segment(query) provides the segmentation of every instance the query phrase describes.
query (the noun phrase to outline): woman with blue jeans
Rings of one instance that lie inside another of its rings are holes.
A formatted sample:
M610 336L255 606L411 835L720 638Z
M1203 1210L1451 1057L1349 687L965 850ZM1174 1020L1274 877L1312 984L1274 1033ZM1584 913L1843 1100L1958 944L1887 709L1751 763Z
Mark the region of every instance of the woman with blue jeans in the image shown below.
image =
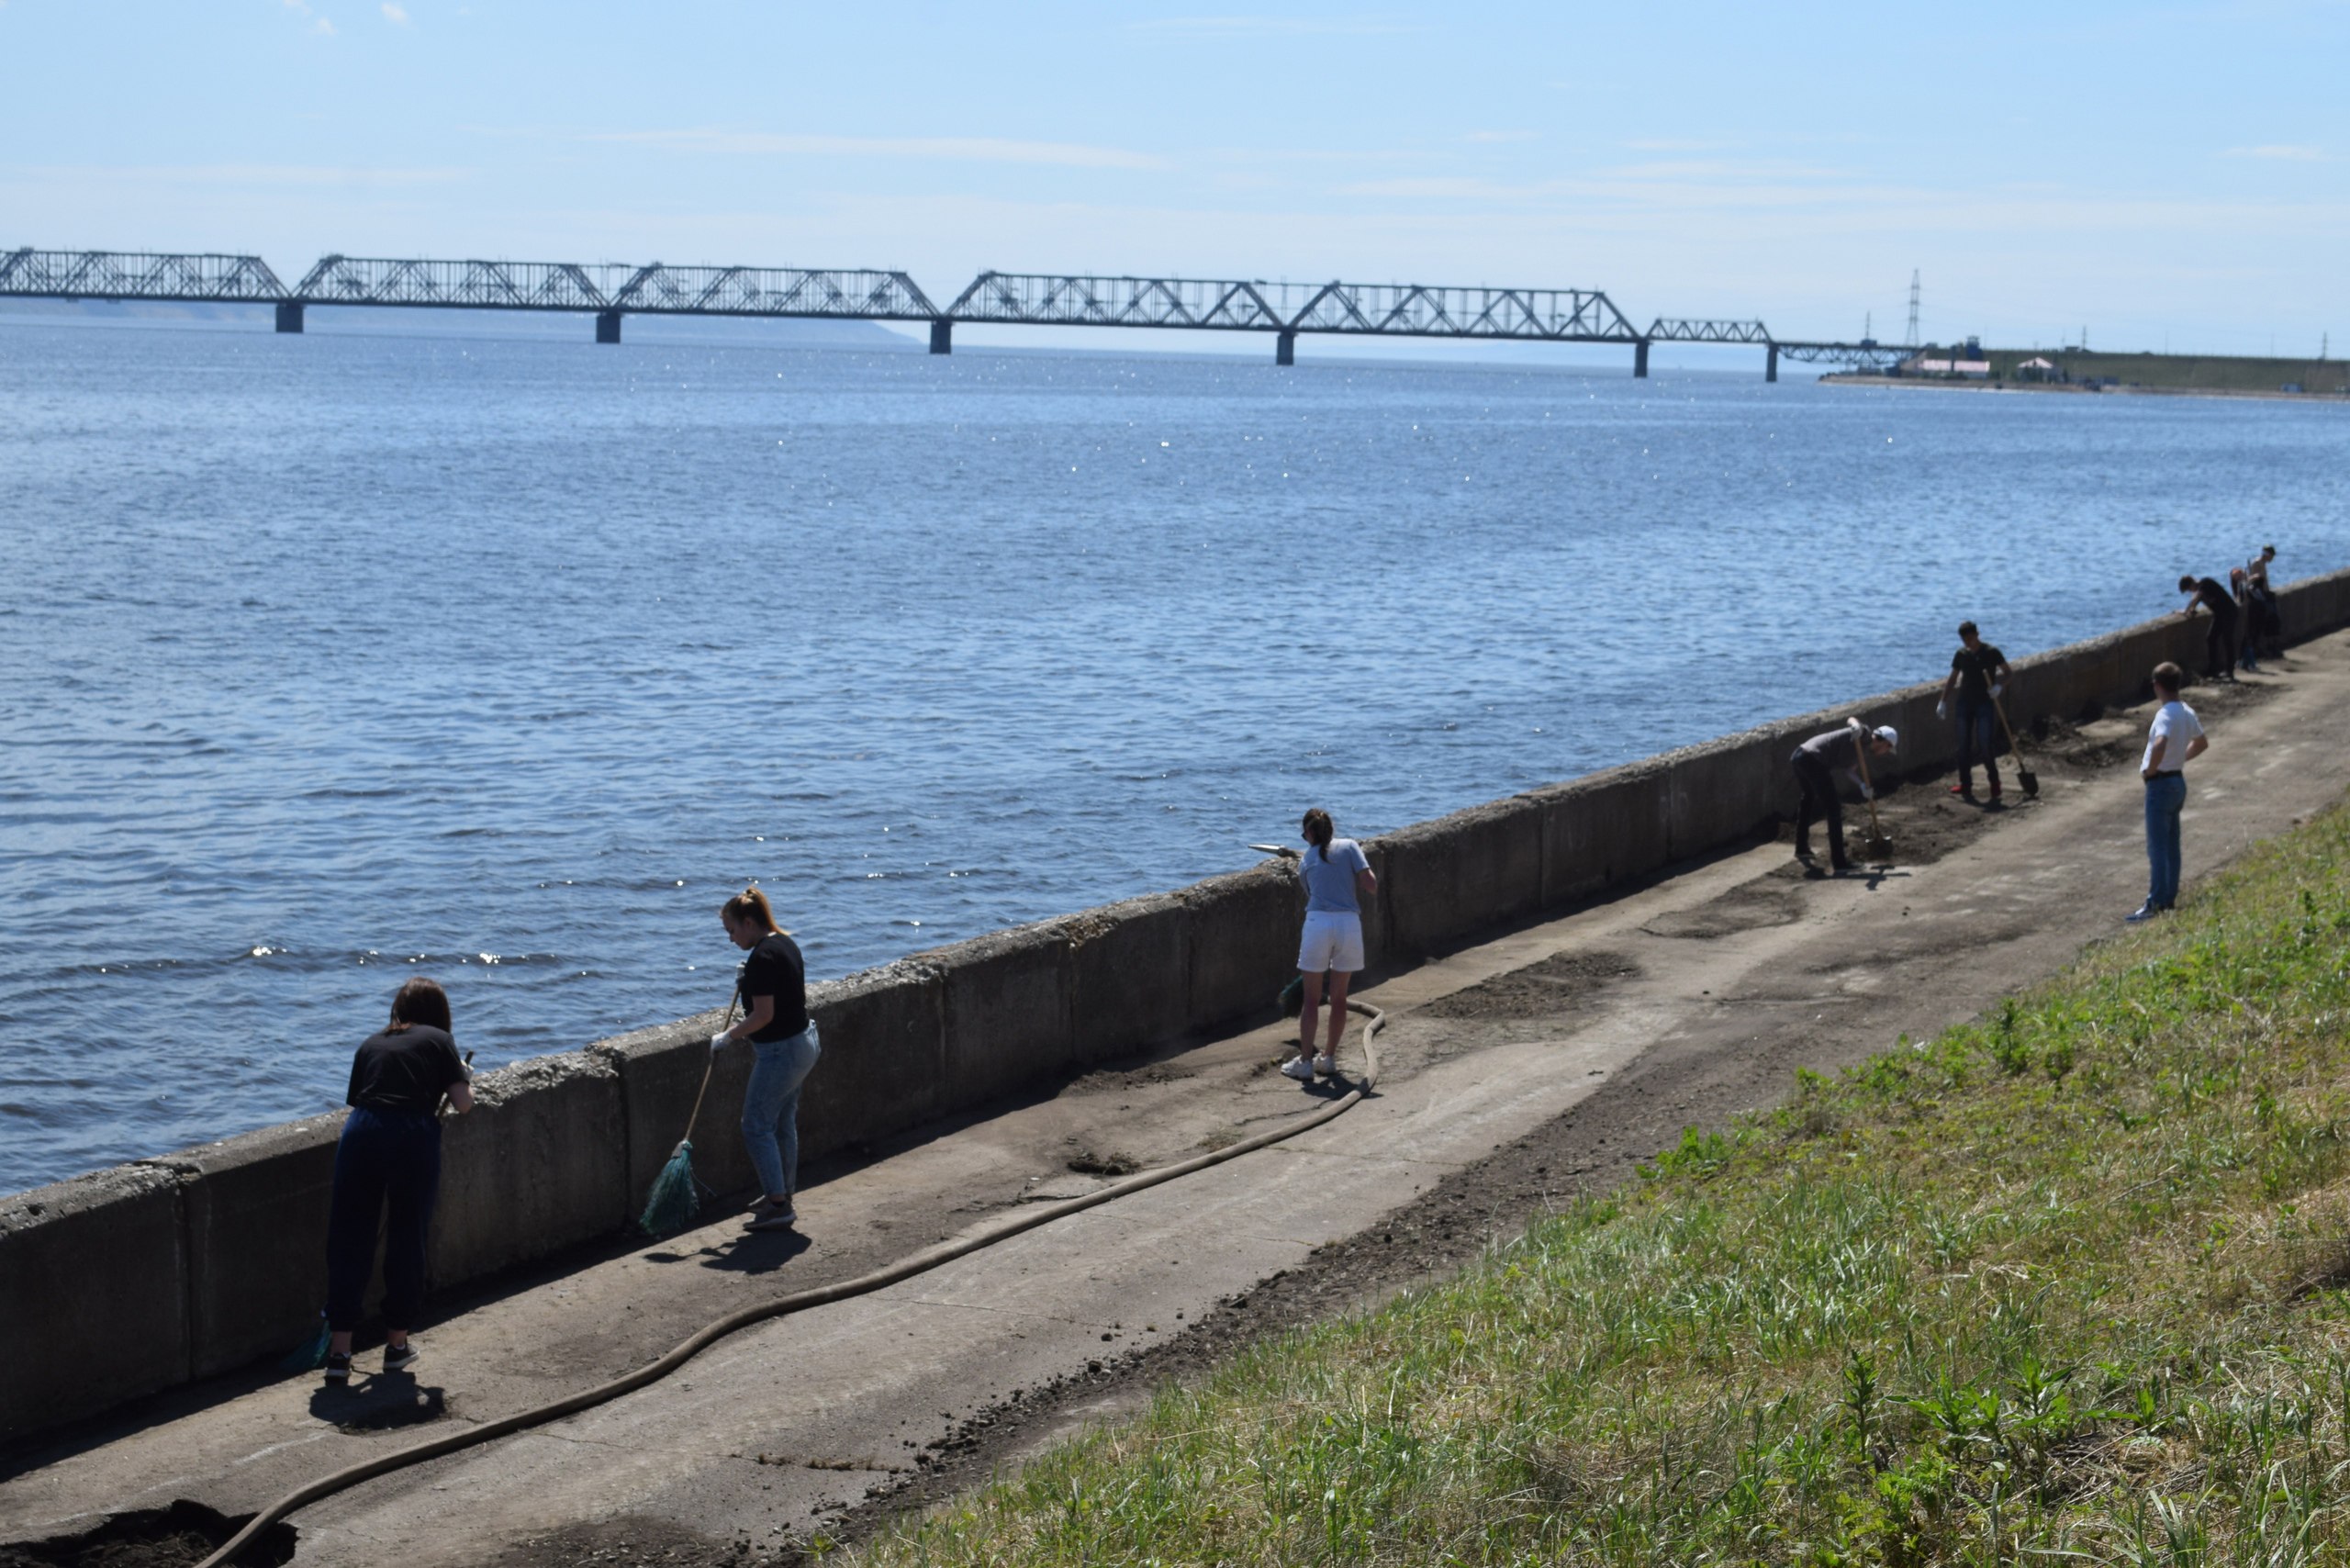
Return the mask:
M748 1156L764 1191L747 1227L758 1231L788 1229L796 1225L795 1197L798 1159L797 1111L801 1089L820 1054L818 1032L806 1012L804 959L793 938L778 924L766 895L755 886L727 901L721 913L730 940L746 952L737 990L745 1009L745 1018L711 1039L712 1051L746 1039L755 1051L740 1126Z
M423 1294L429 1223L437 1195L441 1147L438 1109L443 1098L461 1114L473 1106L468 1071L453 1046L449 1002L440 984L421 976L409 979L395 996L387 1027L364 1042L355 1054L347 1092L350 1110L336 1151L328 1238L328 1351L323 1376L331 1385L348 1383L352 1345L381 1234L383 1243L386 1373L407 1370L421 1357L409 1336Z

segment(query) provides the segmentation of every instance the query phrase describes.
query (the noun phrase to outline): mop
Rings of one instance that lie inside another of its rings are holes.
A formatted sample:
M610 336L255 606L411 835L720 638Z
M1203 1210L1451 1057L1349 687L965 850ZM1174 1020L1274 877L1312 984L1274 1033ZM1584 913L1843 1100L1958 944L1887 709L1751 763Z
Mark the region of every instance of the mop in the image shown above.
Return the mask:
M698 1215L699 1207L699 1184L692 1170L690 1138L714 1069L716 1052L712 1050L683 1137L652 1184L638 1226L647 1236L659 1237L682 1229ZM735 1002L730 1002L722 1030L731 1026L735 1018Z

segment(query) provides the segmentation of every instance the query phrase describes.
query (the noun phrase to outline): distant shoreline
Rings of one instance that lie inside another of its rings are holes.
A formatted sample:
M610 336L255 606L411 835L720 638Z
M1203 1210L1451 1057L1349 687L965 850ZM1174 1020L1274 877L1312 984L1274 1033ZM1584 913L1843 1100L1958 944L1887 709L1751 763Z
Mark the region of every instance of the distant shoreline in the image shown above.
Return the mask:
M2125 396L2268 400L2296 403L2350 404L2350 394L2336 392L2288 392L2277 390L2132 385L2108 386L2046 382L2042 383L1909 377L1836 371L1818 377L1820 384L1888 386L1912 389L2069 395Z

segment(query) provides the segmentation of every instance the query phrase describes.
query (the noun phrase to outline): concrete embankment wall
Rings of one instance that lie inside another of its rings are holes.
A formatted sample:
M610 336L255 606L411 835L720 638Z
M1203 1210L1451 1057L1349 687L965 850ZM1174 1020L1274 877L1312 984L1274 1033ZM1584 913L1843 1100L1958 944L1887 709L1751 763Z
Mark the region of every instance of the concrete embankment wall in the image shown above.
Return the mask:
M823 1051L801 1111L804 1158L819 1159L1177 1037L1265 1011L1292 972L1301 906L1292 870L1273 861L1181 889L981 936L811 989ZM0 1199L0 1441L283 1351L313 1327L323 1293L323 1247L339 1111ZM1371 967L1393 969L1505 922L1569 902L1687 857L1751 840L1795 803L1785 756L1798 740L1852 713L1901 728L1904 773L1946 767L1955 750L1949 725L1935 721L1936 680L1464 810L1367 844L1382 888L1365 921ZM476 1114L449 1122L431 1268L437 1285L456 1285L623 1232L685 1124L708 1058L709 1014L483 1074ZM2203 623L2172 617L2019 661L2008 697L2012 719L2077 718L2143 697L2149 669L2165 657L2198 668ZM747 1051L722 1056L696 1143L696 1168L722 1191L747 1188L752 1177L733 1125L748 1070ZM2350 571L2295 585L2282 594L2289 635L2307 638L2350 624Z

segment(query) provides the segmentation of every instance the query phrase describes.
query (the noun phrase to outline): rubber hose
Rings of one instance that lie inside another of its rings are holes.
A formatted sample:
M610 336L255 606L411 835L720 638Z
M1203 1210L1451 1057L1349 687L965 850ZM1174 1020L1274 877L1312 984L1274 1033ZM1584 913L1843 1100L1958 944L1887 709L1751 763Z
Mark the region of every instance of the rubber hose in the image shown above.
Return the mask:
M1360 1102L1375 1084L1379 1067L1374 1039L1386 1022L1383 1011L1351 1000L1348 1010L1368 1018L1362 1036L1366 1069L1352 1090L1293 1126L1273 1129L1186 1160L1126 1177L1087 1194L1035 1206L965 1237L933 1247L868 1273L742 1308L709 1324L651 1363L610 1381L544 1405L359 1462L297 1487L266 1506L197 1568L226 1568L263 1530L303 1507L375 1477L472 1447L610 1402L669 1376L711 1344L755 1324L876 1291L944 1265L1053 1221L1172 1181L1298 1136L1336 1118Z

